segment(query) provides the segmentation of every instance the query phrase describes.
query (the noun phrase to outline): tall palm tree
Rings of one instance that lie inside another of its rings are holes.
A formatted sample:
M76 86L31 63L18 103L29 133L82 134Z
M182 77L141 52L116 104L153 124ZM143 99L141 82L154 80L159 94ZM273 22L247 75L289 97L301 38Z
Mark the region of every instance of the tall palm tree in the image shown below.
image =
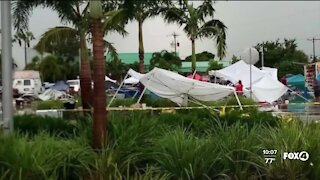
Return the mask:
M13 12L14 26L18 31L28 29L28 23L29 17L34 7L40 6L45 7L52 9L58 13L61 20L66 23L70 23L79 28L77 30L77 34L79 34L80 47L81 51L81 62L80 79L80 83L82 103L83 109L89 109L91 106L92 93L91 82L91 70L87 55L86 36L85 32L87 32L82 28L89 24L84 22L82 16L83 14L80 7L85 3L80 0L59 1L41 0L27 0L29 1L21 0L13 1ZM89 8L86 5L84 9Z
M101 149L105 143L106 137L106 106L105 80L105 60L104 55L105 47L105 43L103 39L104 35L102 25L103 27L102 20L103 13L102 10L102 5L101 1L96 0L92 0L88 3L90 4L90 9L91 27L93 50L93 54L94 84L94 101L93 105L94 109L93 120L94 118L93 125L93 141L95 149Z
M195 42L196 39L209 38L213 38L216 40L217 48L217 56L221 59L225 57L226 51L226 31L227 27L220 20L214 19L214 15L215 9L213 8L213 4L212 0L204 0L202 4L196 8L191 4L188 3L188 0L180 1L180 7L173 6L165 8L162 8L161 12L164 16L165 20L169 23L177 23L181 26L184 26L184 31L190 40L192 45L192 72L196 69ZM211 18L207 21L205 20Z
M124 13L126 17L130 21L134 20L138 22L138 40L139 46L138 50L139 54L139 71L140 73L144 73L144 54L143 33L143 24L145 20L151 17L155 16L159 14L159 10L162 4L170 4L170 1L166 0L124 0L124 2L123 7L125 11Z
M35 38L32 32L29 31L25 32L21 31L19 32L18 32L14 35L13 42L18 42L19 46L22 46L22 42L23 42L24 48L24 52L25 68L27 64L27 48L31 47L30 46L30 42L35 39Z
M59 41L64 41L67 39L77 39L79 42L81 62L80 77L80 83L82 103L83 109L89 109L92 105L92 89L91 83L92 81L90 64L88 60L88 51L86 42L86 38L89 28L89 22L88 11L89 5L87 1L77 0L60 1L40 0L19 0L14 2L13 6L14 14L13 12L14 21L14 25L17 30L24 29L28 29L28 19L33 8L38 6L47 7L52 9L58 13L61 20L66 23L72 24L74 28L66 27L58 27L51 29L44 34L41 39L38 45L38 49L46 50L45 46L49 47L48 44L53 43L59 43ZM117 31L123 31L121 24L114 24L114 26L104 26L104 32Z

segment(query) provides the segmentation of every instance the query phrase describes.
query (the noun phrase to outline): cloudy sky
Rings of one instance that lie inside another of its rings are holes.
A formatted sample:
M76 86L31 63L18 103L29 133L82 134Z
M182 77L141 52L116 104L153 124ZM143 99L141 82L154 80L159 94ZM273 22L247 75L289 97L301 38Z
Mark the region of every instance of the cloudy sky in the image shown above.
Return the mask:
M225 23L228 28L227 35L227 55L226 59L230 59L233 54L240 56L244 49L263 41L287 38L296 38L298 43L298 48L304 50L308 55L312 55L312 43L306 39L316 37L320 38L320 1L249 1L217 1L215 5L216 13L215 18L219 19ZM174 38L167 36L175 32L180 35L177 39L181 46L177 49L182 58L191 54L191 44L180 27L173 24L167 25L159 16L148 20L144 23L143 28L144 42L145 52L151 52L160 51L164 49L173 50L170 44ZM61 24L56 13L48 9L44 9L36 8L33 13L30 20L30 29L34 34L37 39L31 43L34 45L40 37L47 29ZM119 53L124 52L138 52L138 26L136 22L132 22L125 27L130 34L124 38L116 34L110 34L104 38L113 42ZM208 40L196 41L196 52L209 51L216 54L215 42L209 39ZM14 59L23 59L23 51L18 45L14 45ZM320 41L316 41L316 55L320 56Z

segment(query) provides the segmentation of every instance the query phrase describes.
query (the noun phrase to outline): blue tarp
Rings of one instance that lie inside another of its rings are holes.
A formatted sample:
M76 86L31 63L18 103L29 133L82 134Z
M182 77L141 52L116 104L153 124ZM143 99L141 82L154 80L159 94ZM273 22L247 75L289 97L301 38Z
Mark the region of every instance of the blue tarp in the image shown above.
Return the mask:
M52 89L60 91L65 91L69 90L69 85L67 84L63 81L59 81L54 84L56 85L51 86L50 89Z
M294 75L289 77L288 79L287 77L287 84L293 86L294 86L300 89L304 90L305 84L305 77L303 75L299 74L298 75Z

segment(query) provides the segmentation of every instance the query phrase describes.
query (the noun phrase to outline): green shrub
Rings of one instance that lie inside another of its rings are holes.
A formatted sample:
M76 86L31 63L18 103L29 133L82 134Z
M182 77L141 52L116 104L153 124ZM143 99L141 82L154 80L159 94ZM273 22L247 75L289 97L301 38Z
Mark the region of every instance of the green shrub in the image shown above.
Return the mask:
M131 105L136 103L137 101L137 99L129 98L125 98L123 99L114 99L111 105L109 106L112 107L117 107L121 106L130 107ZM107 105L110 102L111 98L110 97L107 101Z
M90 167L94 164L95 154L88 146L75 140L63 140L58 138L54 138L46 134L40 134L31 139L25 136L12 135L8 136L0 135L0 179L77 179L81 179L84 177L90 177Z
M39 110L54 109L64 109L64 106L62 101L58 100L49 100L45 101L38 101L37 104L37 109Z
M225 115L221 115L220 114L219 119L221 123L230 126L236 123L246 124L249 128L254 126L255 125L259 125L267 127L274 127L278 126L279 120L279 118L275 116L268 112L262 112L255 109L247 112L245 112L238 110L234 110L226 111Z
M278 150L277 157L278 160L273 163L269 168L272 178L276 179L286 177L286 179L320 179L320 156L319 151L320 147L319 143L320 135L320 124L308 124L304 125L294 120L290 122L283 122L279 128L270 129L261 133L265 149L273 149ZM281 160L282 156L280 155L283 151L290 152L297 152L306 151L310 154L309 160L305 162L297 160Z
M65 119L50 117L45 117L33 115L23 115L19 116L15 116L14 119L14 128L19 132L25 134L34 135L44 131L52 135L58 135L62 137L68 137L73 135L77 131L77 127L75 126L74 122L65 120Z
M218 164L221 154L215 143L211 142L207 139L199 138L196 137L192 134L184 131L180 129L172 131L166 134L155 142L155 146L153 147L154 157L159 167L173 179L204 179L213 178L218 176L223 173L223 168Z

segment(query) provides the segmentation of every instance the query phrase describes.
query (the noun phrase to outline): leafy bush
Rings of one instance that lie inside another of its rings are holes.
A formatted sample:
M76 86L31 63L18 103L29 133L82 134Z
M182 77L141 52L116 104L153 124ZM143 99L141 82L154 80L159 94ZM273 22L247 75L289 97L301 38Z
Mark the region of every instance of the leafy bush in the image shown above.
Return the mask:
M37 109L39 110L54 109L64 109L64 106L62 101L58 100L49 100L45 101L38 101L37 104Z
M0 135L0 179L75 179L79 179L90 175L90 168L94 163L95 155L91 148L86 145L81 143L76 140L64 140L52 137L46 134L41 134L36 136L31 140L26 136L22 136L12 135L8 136Z
M58 118L49 117L45 117L33 115L24 115L20 116L15 116L14 119L14 128L19 132L24 134L33 135L37 134L43 131L44 131L52 135L58 135L62 137L66 137L71 136L76 132L77 128L74 123L71 122L64 119Z
M92 136L92 120L89 118L72 121L46 117L39 117L32 115L15 117L15 126L19 133L8 136L0 135L0 179L227 179L320 179L320 157L319 152L320 124L314 123L304 124L292 117L276 118L269 113L252 110L245 112L237 110L231 110L220 114L204 109L188 110L174 111L170 113L157 112L137 112L127 111L119 113L118 111L109 112L107 145L97 154L90 148ZM282 161L280 155L281 151L298 152L304 150L310 153L309 161L304 162L293 160L286 160ZM276 160L270 165L266 164L262 153L264 149L278 149Z

